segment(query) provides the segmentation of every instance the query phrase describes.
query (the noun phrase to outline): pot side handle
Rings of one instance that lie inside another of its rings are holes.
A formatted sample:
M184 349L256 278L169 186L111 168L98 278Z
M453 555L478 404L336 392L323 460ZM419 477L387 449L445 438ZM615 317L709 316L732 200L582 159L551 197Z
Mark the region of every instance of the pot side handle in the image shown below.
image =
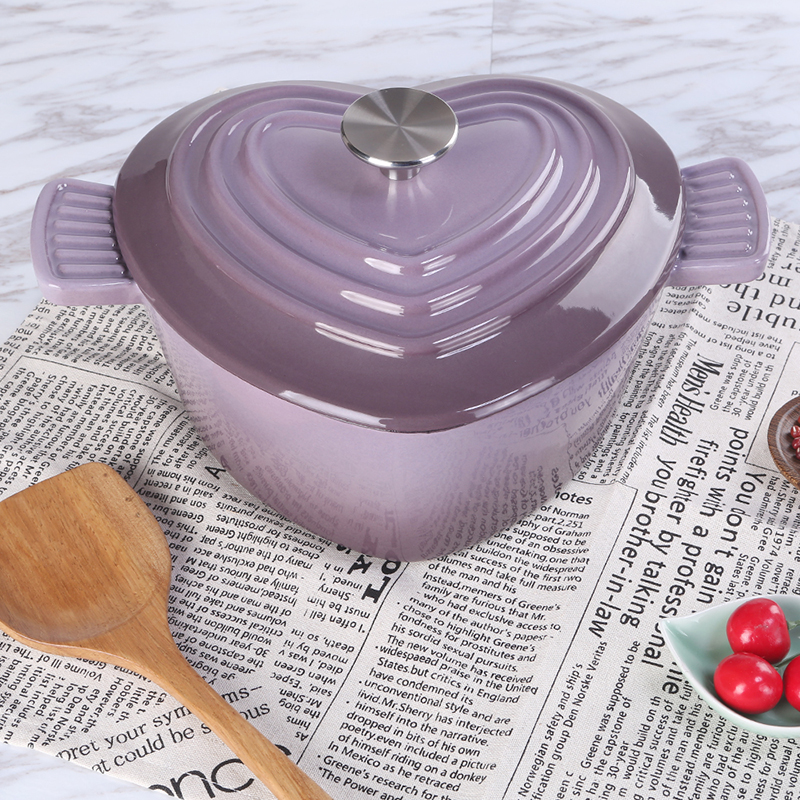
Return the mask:
M755 175L747 164L737 158L723 158L681 169L686 199L685 228L677 259L667 284L674 287L741 283L756 279L763 273L769 254L771 223L764 193Z
M114 190L112 186L73 179L61 179L49 182L39 195L33 215L31 234L31 255L38 282L45 299L59 305L96 305L141 303L143 296L127 269L119 249L113 222L112 205Z

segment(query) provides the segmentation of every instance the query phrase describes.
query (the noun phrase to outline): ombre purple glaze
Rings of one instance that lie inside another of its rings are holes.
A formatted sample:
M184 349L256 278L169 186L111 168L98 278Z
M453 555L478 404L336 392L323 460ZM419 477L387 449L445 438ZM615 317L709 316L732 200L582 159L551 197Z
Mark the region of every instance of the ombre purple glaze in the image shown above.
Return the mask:
M184 401L202 437L228 470L254 494L298 524L354 550L389 559L430 560L493 535L545 502L580 468L600 438L664 285L742 282L759 276L767 258L769 223L763 193L747 166L732 158L680 171L664 140L630 111L596 94L548 80L490 75L420 86L444 99L458 116L459 134L452 151L408 181L392 181L347 151L338 132L343 112L366 88L326 83L261 84L214 95L170 116L142 140L123 165L115 190L77 181L57 181L45 188L35 215L31 249L45 296L59 303L144 302L150 312Z

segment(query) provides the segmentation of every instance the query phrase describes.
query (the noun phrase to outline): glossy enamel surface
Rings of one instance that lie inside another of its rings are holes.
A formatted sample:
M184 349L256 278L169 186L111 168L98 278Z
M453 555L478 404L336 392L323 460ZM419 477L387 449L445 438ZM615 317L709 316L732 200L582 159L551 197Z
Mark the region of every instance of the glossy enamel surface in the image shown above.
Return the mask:
M418 560L437 557L483 540L546 502L582 466L604 431L663 286L751 280L764 268L767 217L762 193L746 164L722 159L681 172L663 140L636 115L600 95L543 79L492 76L449 80L423 87L448 103L459 119L458 141L445 156L408 180L393 180L352 155L341 139L341 118L364 88L322 83L262 84L213 95L167 118L136 146L120 172L117 189L76 181L54 181L44 189L33 220L34 261L43 287L55 302L145 302L188 411L209 448L244 486L297 524L355 550L389 559Z

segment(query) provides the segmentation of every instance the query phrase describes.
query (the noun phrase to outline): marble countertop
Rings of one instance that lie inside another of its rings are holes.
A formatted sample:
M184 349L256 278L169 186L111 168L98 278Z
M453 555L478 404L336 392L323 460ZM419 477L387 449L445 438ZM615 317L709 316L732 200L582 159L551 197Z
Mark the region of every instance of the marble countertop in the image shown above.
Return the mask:
M747 160L764 186L773 216L800 222L800 5L794 0L728 0L720 5L674 0L646 5L636 0L571 0L544 3L533 0L338 0L337 4L314 0L227 0L224 4L187 0L153 3L142 0L76 0L65 2L0 3L0 97L0 338L6 339L40 298L29 261L30 216L41 185L56 177L74 177L110 183L130 149L155 123L177 108L220 89L265 81L304 79L344 81L368 86L411 85L441 78L482 73L513 73L546 76L592 88L632 108L662 134L683 166L729 154ZM0 799L11 800L86 798L128 800L153 796L147 791L31 751L0 746Z

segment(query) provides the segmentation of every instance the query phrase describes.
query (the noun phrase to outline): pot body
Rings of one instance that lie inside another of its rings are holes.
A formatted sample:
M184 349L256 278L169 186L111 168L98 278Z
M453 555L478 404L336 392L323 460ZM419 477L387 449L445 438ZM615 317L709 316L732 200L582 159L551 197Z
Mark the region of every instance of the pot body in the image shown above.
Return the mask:
M199 434L224 467L250 492L295 523L346 548L380 558L402 561L428 560L468 547L507 527L552 498L583 464L598 442L619 398L654 306L613 347L582 370L529 399L467 425L429 433L390 432L356 425L295 405L249 384L203 355L149 309L182 398Z
M452 175L435 165L401 187L340 160L336 116L356 94L353 87L260 85L200 101L168 118L145 137L123 166L116 189L78 181L54 181L42 191L32 223L32 257L45 298L64 304L145 303L188 411L207 446L244 487L292 521L347 548L385 559L410 561L436 558L487 538L547 502L576 474L604 433L663 287L747 281L760 275L768 254L769 220L762 191L747 166L731 158L680 171L665 143L633 113L595 95L553 82L490 77L431 85L463 116L462 149L449 156ZM370 241L381 229L408 246L406 198L422 202L417 221L440 238L417 253ZM548 108L566 143L528 154L529 137L544 144L552 132L542 115ZM481 207L492 174L511 186L508 197ZM258 223L237 204L254 193L265 210ZM232 175L239 181L238 201L207 205L226 196ZM484 139L503 146L483 165ZM454 232L447 228L458 211L472 221ZM608 215L592 205L599 196L611 201ZM348 211L349 228L330 221ZM571 161L583 165L577 173L561 166ZM308 154L326 153L322 168Z

